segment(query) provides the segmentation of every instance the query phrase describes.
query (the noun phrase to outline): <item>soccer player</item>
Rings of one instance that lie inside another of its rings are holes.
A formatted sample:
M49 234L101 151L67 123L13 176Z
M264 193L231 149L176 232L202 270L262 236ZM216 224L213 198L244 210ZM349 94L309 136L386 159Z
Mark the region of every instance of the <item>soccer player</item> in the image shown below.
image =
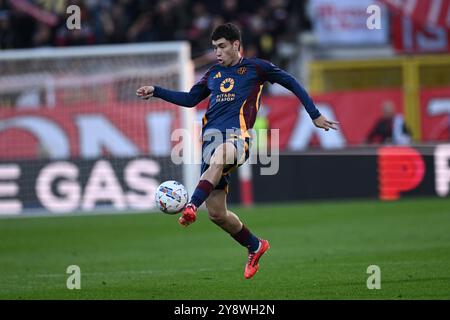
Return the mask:
M178 221L183 227L195 222L197 210L205 201L210 220L232 236L237 242L248 249L248 260L243 274L248 280L258 271L260 258L269 248L269 242L256 236L244 225L236 214L227 209L226 202L230 171L243 164L249 156L250 130L253 126L260 104L260 96L264 82L278 83L293 92L305 107L316 127L326 130L335 129L337 122L328 120L320 113L307 93L291 75L269 62L255 58L243 58L240 53L241 37L240 30L233 24L227 23L217 27L212 34L212 44L218 63L211 67L201 79L191 89L189 93L173 91L156 86L144 86L138 89L136 95L145 99L157 97L174 104L186 107L193 107L210 95L209 104L203 120L202 137L202 163L200 180L189 202ZM218 132L220 133L221 141L216 141Z

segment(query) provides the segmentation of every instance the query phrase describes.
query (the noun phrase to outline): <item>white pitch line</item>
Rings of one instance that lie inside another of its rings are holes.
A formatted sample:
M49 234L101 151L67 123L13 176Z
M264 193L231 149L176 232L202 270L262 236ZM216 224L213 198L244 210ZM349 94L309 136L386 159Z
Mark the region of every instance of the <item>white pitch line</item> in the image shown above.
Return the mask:
M142 270L120 271L92 272L85 272L81 271L81 276L100 276L123 275L134 275L157 274L164 274L187 273L203 272L220 271L230 271L234 269L230 268L222 268L218 269L208 268L192 268L188 269L184 268L169 270ZM33 274L29 273L22 275L9 275L3 277L5 278L22 278L26 277L49 278L60 278L58 277L66 278L69 274L63 273L49 273Z

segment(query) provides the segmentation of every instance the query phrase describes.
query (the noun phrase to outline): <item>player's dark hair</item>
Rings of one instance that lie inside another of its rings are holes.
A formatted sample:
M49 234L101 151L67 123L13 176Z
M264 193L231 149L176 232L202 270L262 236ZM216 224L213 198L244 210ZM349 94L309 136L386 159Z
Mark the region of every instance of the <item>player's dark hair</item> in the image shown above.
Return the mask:
M212 33L211 38L213 41L217 41L221 38L223 38L231 42L238 40L241 42L241 33L238 27L235 25L231 23L225 23L227 24L218 25L220 26L216 27Z

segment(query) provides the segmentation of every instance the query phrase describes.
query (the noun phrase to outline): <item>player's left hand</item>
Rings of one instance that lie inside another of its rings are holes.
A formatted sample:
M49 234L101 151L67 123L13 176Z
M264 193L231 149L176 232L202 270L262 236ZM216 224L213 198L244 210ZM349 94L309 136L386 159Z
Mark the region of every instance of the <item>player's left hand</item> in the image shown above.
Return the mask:
M339 124L339 122L326 119L323 115L322 115L317 118L313 120L314 125L319 128L326 130L324 131L329 131L330 128L334 130L338 130L339 129L335 126Z
M145 100L147 100L154 95L154 90L156 89L152 86L144 86L137 89L136 94L137 96L142 98Z

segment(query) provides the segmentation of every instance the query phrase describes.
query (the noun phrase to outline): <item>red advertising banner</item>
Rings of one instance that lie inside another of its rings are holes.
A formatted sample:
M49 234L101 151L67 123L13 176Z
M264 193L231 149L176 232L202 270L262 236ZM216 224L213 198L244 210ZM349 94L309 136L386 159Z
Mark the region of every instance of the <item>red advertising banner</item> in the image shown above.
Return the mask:
M172 147L176 142L171 141L172 131L179 127L179 113L175 106L159 102L147 102L127 104L89 105L48 108L29 110L0 109L0 160L35 159L62 159L71 158L90 159L109 155L115 157L133 157L142 155L161 156L170 155ZM359 145L365 143L370 132L382 115L385 104L391 104L399 115L403 113L403 104L402 91L398 89L365 91L329 93L315 96L314 100L318 108L326 117L340 122L340 130L327 132L315 128L309 116L297 98L292 95L263 97L259 117L266 117L269 129L279 129L279 150L300 151L316 146L326 149L336 149ZM423 141L444 141L449 139L450 88L423 90L421 94L422 130ZM199 123L207 105L205 100L197 109L196 119Z
M390 10L390 16L392 43L395 49L402 53L433 53L446 52L450 51L450 0L433 0L425 1L407 0L403 1L393 0L379 0L380 3L387 5Z
M448 141L450 138L450 88L434 88L432 89L423 89L421 92L421 115L422 139L425 141Z
M391 34L393 47L400 53L435 53L450 52L450 30L442 26L425 26L415 22L410 18L394 12L391 17Z
M0 110L0 159L8 160L19 159L55 159L80 158L87 159L110 155L120 157L131 157L148 154L162 156L169 154L171 146L170 139L171 132L179 126L179 112L175 112L177 107L166 103L147 103L143 102L130 104L121 103L104 105L97 104L65 107L45 108L34 110Z
M398 13L414 20L414 22L423 26L436 26L450 29L450 22L449 18L450 14L450 0L419 0L421 1L413 0L379 0L379 2L388 6L394 13Z
M397 112L403 112L402 91L395 89L387 90L329 93L315 96L314 100L319 110L329 118L340 122L339 131L327 132L315 129L309 117L299 101L295 96L275 97L267 97L262 100L263 107L267 107L269 112L268 118L270 128L280 128L280 150L288 149L293 150L305 149L296 146L324 145L325 139L330 139L329 147L337 146L342 147L364 143L369 133L378 119L382 117L383 104L391 101ZM308 126L310 130L299 130L301 126Z

